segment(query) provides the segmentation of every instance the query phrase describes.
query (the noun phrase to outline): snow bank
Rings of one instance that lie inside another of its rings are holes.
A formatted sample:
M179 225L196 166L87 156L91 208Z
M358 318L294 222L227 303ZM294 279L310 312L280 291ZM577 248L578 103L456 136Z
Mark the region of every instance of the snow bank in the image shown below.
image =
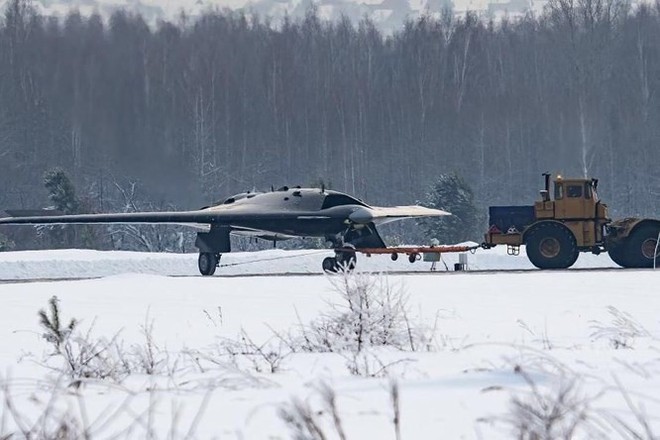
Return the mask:
M47 251L25 251L0 253L0 280L94 278L129 273L135 273L175 276L199 275L197 267L197 254L150 253L117 251L70 250L51 250ZM321 259L334 254L327 250L267 250L255 252L240 252L223 255L220 268L216 271L216 275L251 275L283 273L298 274L321 274ZM468 254L469 270L492 270L505 269L516 270L533 269L522 248L519 256L507 256L504 246L488 250L478 250L473 254ZM431 263L422 261L412 264L402 255L395 263L386 255L367 256L358 254L358 269L366 271L430 271ZM574 267L580 268L617 267L606 254L598 256L582 253ZM444 271L446 265L451 271L458 260L458 254L445 254L437 266L437 271Z

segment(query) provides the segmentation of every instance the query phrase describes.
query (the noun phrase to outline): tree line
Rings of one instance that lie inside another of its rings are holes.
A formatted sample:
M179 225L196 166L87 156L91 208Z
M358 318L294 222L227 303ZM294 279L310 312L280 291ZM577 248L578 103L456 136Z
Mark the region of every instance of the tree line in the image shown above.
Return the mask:
M621 0L550 0L544 14L494 22L471 13L456 18L450 11L405 22L396 33L385 35L367 18L354 25L348 18L324 22L312 7L303 19L286 19L274 26L267 18L219 10L149 26L141 16L120 10L107 19L70 12L64 19L39 15L28 0L10 0L0 21L0 208L32 209L49 205L42 175L54 167L61 167L73 181L82 205L92 212L169 208L194 209L246 190L322 182L376 204L412 203L422 198L439 174L454 173L470 184L480 211L492 204L528 204L537 197L543 171L599 177L601 193L616 215L659 215L660 174L655 171L660 159L660 10L658 4L633 8Z

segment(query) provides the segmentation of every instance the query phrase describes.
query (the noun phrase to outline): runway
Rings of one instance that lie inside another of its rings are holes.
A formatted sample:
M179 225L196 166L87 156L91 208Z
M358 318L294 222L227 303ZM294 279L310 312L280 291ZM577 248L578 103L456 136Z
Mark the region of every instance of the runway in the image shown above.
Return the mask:
M376 273L397 276L422 275L425 276L458 276L492 274L502 273L511 274L525 274L539 272L558 273L594 272L603 271L601 272L621 271L625 270L626 272L639 271L648 271L654 269L627 269L615 267L607 267L597 268L592 267L588 268L577 268L550 270L541 271L540 269L517 269L483 270L448 271L444 270L432 271L368 271L371 273ZM311 277L334 276L337 274L327 274L320 272L291 272L269 273L254 273L224 274L216 272L214 276L206 277L199 275L147 275L150 276L161 276L171 278L201 278L205 279L242 278L292 277ZM0 284L11 284L55 282L83 281L104 278L99 276L92 276L88 277L69 277L57 278L53 277L47 278L0 279Z

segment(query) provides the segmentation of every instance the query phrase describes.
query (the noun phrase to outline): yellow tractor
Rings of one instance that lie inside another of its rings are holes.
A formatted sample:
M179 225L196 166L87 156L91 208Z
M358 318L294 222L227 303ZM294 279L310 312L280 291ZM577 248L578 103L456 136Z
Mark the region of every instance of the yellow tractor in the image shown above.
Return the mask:
M550 192L550 175L545 173L545 189L540 191L541 199L531 206L493 206L489 208L489 229L485 236L484 248L507 244L508 254L518 255L521 244L525 245L528 258L534 266L543 269L563 269L573 265L582 251L597 254L606 250L614 262L623 267L645 268L660 264L660 250L658 244L660 233L660 220L634 218L612 221L608 216L607 206L599 200L597 192L598 179L565 179L559 176L554 180L553 197Z

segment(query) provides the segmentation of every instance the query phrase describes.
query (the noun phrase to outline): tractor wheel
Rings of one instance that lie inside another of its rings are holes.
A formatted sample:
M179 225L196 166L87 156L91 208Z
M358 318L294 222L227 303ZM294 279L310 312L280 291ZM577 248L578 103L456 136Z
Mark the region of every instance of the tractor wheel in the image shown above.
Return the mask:
M626 260L630 263L628 267L645 268L652 268L655 260L656 265L660 264L660 249L658 249L658 254L656 254L657 241L660 230L660 226L650 225L646 225L635 230L630 234L625 247L626 251Z
M618 265L622 267L631 267L627 259L627 242L616 242L609 241L606 247L609 257Z
M322 265L323 271L327 273L336 273L338 268L337 266L337 262L336 258L330 257L328 257L323 260Z
M212 276L215 272L217 266L219 262L220 256L216 254L203 252L199 254L198 261L198 266L200 273L204 276Z
M525 241L527 254L530 261L533 265L541 269L564 269L573 265L577 259L579 254L576 241L572 232L562 224L551 222L545 222L537 225L527 232Z

